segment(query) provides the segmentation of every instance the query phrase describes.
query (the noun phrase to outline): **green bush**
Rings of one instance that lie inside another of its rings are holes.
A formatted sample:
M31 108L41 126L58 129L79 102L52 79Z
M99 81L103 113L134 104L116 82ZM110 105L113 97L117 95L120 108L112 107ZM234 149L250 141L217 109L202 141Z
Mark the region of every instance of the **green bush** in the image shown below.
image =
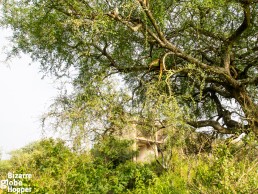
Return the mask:
M91 151L91 153L96 163L99 163L104 164L110 167L114 168L120 164L124 163L129 160L133 160L133 156L137 153L132 149L132 141L126 140L117 139L117 138L110 136L112 137L106 137L101 141L96 144Z
M127 193L130 194L156 194L213 193L241 193L255 193L258 186L258 165L256 144L252 142L247 142L241 145L227 145L222 142L213 148L213 152L209 154L205 153L194 155L185 155L179 150L173 148L171 160L167 169L161 169L160 165L154 161L148 164L136 163L131 160L134 153L131 148L131 142L120 140L113 138L108 138L101 143L95 145L91 152L77 153L70 150L62 140L47 139L29 145L12 153L12 159L5 161L0 161L1 179L4 179L4 175L9 171L16 173L31 173L34 177L23 181L24 186L33 188L33 193L44 194L60 193L95 194L102 193L113 194Z
M258 186L258 166L257 159L251 162L246 156L242 156L241 160L239 160L239 157L235 151L235 146L229 146L222 144L215 150L214 154L211 159L204 161L204 160L197 166L196 171L195 177L193 179L195 186L194 190L203 193L244 193L256 193ZM239 150L240 153L242 149L247 149L244 147Z

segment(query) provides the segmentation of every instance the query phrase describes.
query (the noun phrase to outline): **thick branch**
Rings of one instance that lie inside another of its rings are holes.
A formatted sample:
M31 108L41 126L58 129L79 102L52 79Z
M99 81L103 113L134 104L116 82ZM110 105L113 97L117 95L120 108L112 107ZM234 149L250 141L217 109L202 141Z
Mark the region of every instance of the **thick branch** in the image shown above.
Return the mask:
M212 86L204 88L203 93L211 92L216 93L217 93L221 96L225 97L226 98L230 98L231 96L232 95L228 92L219 87L212 85Z
M231 134L234 132L231 130L223 127L223 125L222 127L218 121L210 120L206 120L202 121L188 121L187 123L192 126L196 128L207 127L212 127L212 128L220 133L227 134Z
M219 99L215 93L216 92L212 92L211 95L211 99L213 99L213 101L214 101L216 105L217 111L219 117L223 117L224 121L225 120L224 118L224 114L223 114L224 112L223 108Z
M236 30L227 40L225 43L225 48L224 63L224 67L229 76L230 74L230 66L231 58L230 60L231 51L232 47L236 40L240 38L240 37L246 29L250 26L251 22L250 23L251 17L249 4L243 4L244 14L244 19L242 23Z
M159 38L165 43L167 41L165 37L157 23L151 12L142 0L138 0L138 1L142 7L147 16L151 22L154 28L157 33Z
M251 68L257 65L257 63L256 65L257 61L253 61L255 62L252 62L246 65L246 66L243 71L239 74L239 79L248 78L248 75L247 75L250 68Z
M251 22L251 17L249 4L243 4L244 12L244 19L242 23L232 35L228 38L228 42L231 42L229 43L236 41L242 34L250 25L251 24L250 20Z

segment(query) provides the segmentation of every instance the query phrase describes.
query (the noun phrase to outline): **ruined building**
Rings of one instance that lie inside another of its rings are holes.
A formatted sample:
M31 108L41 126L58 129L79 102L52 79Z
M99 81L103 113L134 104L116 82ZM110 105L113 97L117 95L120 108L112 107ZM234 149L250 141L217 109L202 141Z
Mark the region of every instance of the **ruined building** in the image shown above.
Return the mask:
M149 162L154 160L159 156L160 152L159 148L164 142L166 138L164 134L162 129L156 132L149 132L147 133L136 128L138 127L134 126L130 129L124 130L120 136L124 139L132 140L134 141L133 145L133 149L138 151L137 157L136 155L133 160L137 162Z

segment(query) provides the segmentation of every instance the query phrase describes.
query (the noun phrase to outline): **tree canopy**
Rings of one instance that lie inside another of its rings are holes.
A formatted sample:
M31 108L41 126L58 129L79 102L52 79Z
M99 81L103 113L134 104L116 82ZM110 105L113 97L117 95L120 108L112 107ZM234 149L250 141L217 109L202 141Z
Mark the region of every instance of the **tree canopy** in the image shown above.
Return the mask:
M142 0L120 0L116 1L102 0L93 1L87 0L4 0L2 24L13 29L12 41L13 45L12 54L22 52L29 53L33 59L41 62L42 71L59 77L68 76L72 78L75 90L74 94L61 96L52 114L59 117L59 121L66 121L80 131L101 126L106 129L98 132L103 133L108 129L123 125L136 116L142 120L136 124L154 125L158 120L162 128L173 124L177 121L176 127L180 128L184 123L192 128L211 127L217 134L236 134L241 132L258 134L258 65L258 0L252 0ZM121 84L114 84L114 79L118 79ZM95 125L91 122L94 117Z

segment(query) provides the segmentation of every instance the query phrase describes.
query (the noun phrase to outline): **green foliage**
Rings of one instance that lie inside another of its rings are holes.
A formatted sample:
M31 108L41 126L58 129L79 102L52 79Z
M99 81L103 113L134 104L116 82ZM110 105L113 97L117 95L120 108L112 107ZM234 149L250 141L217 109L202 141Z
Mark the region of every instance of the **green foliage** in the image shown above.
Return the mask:
M185 181L179 176L172 173L166 173L159 177L154 179L151 184L147 186L141 185L136 188L132 193L139 194L149 193L150 194L183 194L188 193L187 190Z
M32 173L33 178L29 180L27 184L32 185L33 193L44 193L48 192L51 193L55 193L55 191L59 190L64 194L66 189L67 184L66 179L66 175L73 166L73 159L75 156L65 145L63 141L59 140L47 139L30 145L12 153L12 157L10 161L13 166L13 171L17 173Z
M12 165L9 160L1 160L0 163L0 178L2 178L12 169Z
M34 178L26 183L33 186L33 193L254 193L257 186L257 136L258 127L257 86L257 2L253 0L247 1L200 0L186 1L154 0L144 6L143 1L128 0L110 1L70 0L66 1L40 0L4 0L3 5L3 14L1 24L14 30L12 38L13 47L10 54L29 53L34 60L40 61L42 70L59 78L68 76L74 87L71 93L63 92L43 119L49 121L56 128L72 138L72 149L68 148L62 140L43 140L12 153L12 158L8 161L1 161L1 169L4 173L11 169L18 172L32 172ZM114 135L122 134L132 126L147 137L153 138L158 130L162 130L164 143L158 147L162 156L156 158L156 164L144 165L130 162L135 153L131 148L132 142L113 138ZM216 144L216 136L191 133L200 127L212 127L214 134L237 134L244 131L248 134L241 145L232 145L221 139L221 144ZM89 145L94 137L94 146L90 152L83 151L85 144ZM154 61L158 62L155 67L150 65Z
M251 161L246 157L240 156L242 157L238 159L239 153L233 151L235 146L228 147L223 144L217 147L214 154L208 163L204 161L198 166L196 170L196 174L193 180L195 184L196 191L203 193L251 193L255 192L258 186L257 182L258 178L257 173L258 166L257 159ZM238 149L240 153L242 149L246 149L245 147ZM251 151L251 149L248 150Z
M32 179L27 180L23 180L23 184L32 188L33 193L118 193L125 192L136 187L137 182L141 182L143 185L148 184L156 175L148 167L141 164L137 164L130 161L134 153L131 149L130 142L109 138L104 145L96 145L92 151L93 156L89 153L74 154L67 146L66 147L63 141L50 139L34 143L12 153L12 158L4 163L2 160L0 168L2 169L1 178L6 178L5 175L10 171L17 173L32 173Z
M133 150L132 145L133 141L131 140L120 140L116 138L111 136L112 137L106 137L101 141L95 145L91 152L97 163L105 165L108 167L114 168L118 166L119 164L124 163L129 160L132 160L135 155L136 155L136 151Z
M4 181L6 173L10 171L16 173L32 173L32 179L22 181L25 186L33 188L33 193L109 193L151 194L186 193L255 193L258 185L257 167L257 148L253 147L253 141L245 145L232 145L226 146L222 143L218 143L213 150L213 154L185 155L180 148L174 149L169 168L161 171L159 164L154 162L149 164L136 163L129 160L130 147L130 143L116 140L114 138L106 139L104 145L96 144L91 154L88 152L78 154L71 152L69 148L65 146L64 141L50 139L37 142L32 144L12 153L12 158L7 161L1 161L0 166L1 170L1 174L0 178ZM114 162L114 159L120 162L115 165L111 165L104 161ZM124 153L129 156L124 158ZM120 147L124 152L120 151Z
M187 124L195 128L211 126L217 133L237 133L241 130L239 126L243 123L249 123L244 126L246 131L255 131L258 126L257 115L257 82L255 60L256 53L257 9L256 2L199 0L189 1L176 1L160 0L152 1L144 6L142 1L129 0L125 1L108 1L100 0L96 2L72 0L68 1L53 1L49 0L31 1L19 1L11 0L3 2L3 16L0 22L6 26L10 26L14 31L12 38L13 45L11 53L16 54L20 52L29 53L34 60L40 61L42 70L58 77L68 76L73 84L74 92L70 95L65 94L58 98L54 108L47 116L57 119L56 126L66 129L71 137L76 140L76 146L80 147L83 137L94 131L98 135L112 126L116 131L124 127L129 119L124 119L124 113L137 119L167 121L168 125L174 120L178 120L177 126ZM127 90L117 90L118 85L110 80L116 76L120 78L120 82ZM237 122L231 119L235 111L240 116ZM155 60L160 61L155 68L150 65ZM230 119L225 116L224 111L230 111ZM228 110L236 104L239 110ZM113 12L117 9L118 13Z

